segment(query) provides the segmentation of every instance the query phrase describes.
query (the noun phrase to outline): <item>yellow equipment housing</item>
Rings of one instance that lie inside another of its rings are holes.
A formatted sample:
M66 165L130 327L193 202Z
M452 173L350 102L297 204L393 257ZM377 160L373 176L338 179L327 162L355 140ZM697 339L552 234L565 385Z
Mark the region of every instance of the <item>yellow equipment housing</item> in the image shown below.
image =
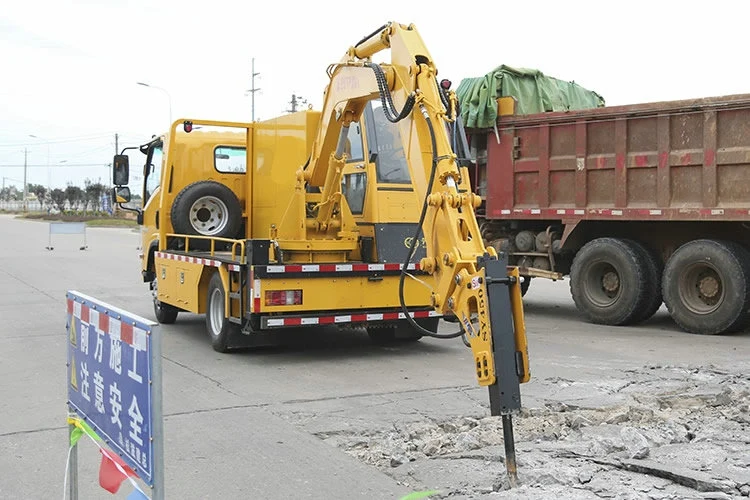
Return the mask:
M388 23L349 49L341 60L329 68L322 112L304 111L262 122L244 123L179 119L167 134L141 147L147 158L144 171L143 208L139 215L144 228L143 277L153 286L156 316L161 322L172 322L180 310L205 313L214 348L221 351L250 342L263 330L278 327L335 323L385 324L390 335L403 326L412 338L431 333L406 315L432 319L445 314L457 318L474 353L477 381L498 394L500 412L521 406L517 383L529 380L528 359L517 269L506 270L505 260L483 242L474 211L480 200L470 189L468 169L459 163L451 134L458 115L456 94L438 86L436 67L415 26ZM382 51L390 51L391 63L374 64L371 57ZM498 387L498 379L514 379L515 386ZM496 360L499 351L504 355L498 371ZM122 165L115 157L115 179Z

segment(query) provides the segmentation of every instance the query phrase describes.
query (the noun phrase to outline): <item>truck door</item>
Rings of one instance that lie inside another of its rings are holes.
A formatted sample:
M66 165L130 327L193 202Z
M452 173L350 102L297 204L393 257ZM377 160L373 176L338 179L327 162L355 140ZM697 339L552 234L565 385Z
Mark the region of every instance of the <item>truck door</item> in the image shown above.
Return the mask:
M143 216L141 229L142 243L142 248L145 255L149 251L153 242L158 242L158 214L163 164L163 141L159 139L141 147L141 150L146 156L144 167L143 188L142 196L143 198ZM152 258L147 259L143 259L144 267L143 271L147 271L148 263Z

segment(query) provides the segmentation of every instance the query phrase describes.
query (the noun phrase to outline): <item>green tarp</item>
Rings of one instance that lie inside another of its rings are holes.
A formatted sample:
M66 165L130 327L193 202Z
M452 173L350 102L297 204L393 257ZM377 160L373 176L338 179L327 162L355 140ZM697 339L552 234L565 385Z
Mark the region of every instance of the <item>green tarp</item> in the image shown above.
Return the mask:
M497 98L509 96L515 97L517 101L516 114L529 114L553 111L564 111L586 109L604 106L604 99L597 93L584 88L574 82L567 82L548 76L537 70L511 67L501 65L482 77L462 79L456 91L461 107L461 116L465 127L476 128L484 128L493 127L497 118Z

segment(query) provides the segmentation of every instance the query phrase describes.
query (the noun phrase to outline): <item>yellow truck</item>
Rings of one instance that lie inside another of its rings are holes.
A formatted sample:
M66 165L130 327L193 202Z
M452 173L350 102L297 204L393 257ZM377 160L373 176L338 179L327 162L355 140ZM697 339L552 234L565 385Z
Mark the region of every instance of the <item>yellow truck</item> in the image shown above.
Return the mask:
M438 84L436 67L415 26L387 23L349 48L340 61L329 66L322 111L304 111L260 122L244 123L182 119L175 121L167 133L140 147L145 156L143 206L137 210L143 233L143 279L152 285L156 318L163 323L173 323L180 311L204 314L213 347L218 351L266 343L277 328L323 325L362 325L378 341L429 336L440 338L463 337L472 350L478 383L489 388L491 414L503 416L508 471L516 476L510 413L521 407L519 383L530 379L518 270L507 266L507 257L484 245L474 211L481 201L471 190L468 171L454 152L458 137L458 101L448 82ZM117 203L129 201L129 156L120 153L112 164ZM456 333L436 333L439 316L452 317L461 327ZM373 55L390 50L390 63L373 63Z
M403 151L394 153L393 143L386 144L385 127L367 142L364 126L386 127L378 103L370 103L361 123L351 127L342 190L354 224L349 228L358 241L344 250L333 238L313 242L325 250L300 250L279 245L279 229L295 191L295 173L311 154L321 113L309 110L251 124L178 119L169 132L138 148L145 156L142 208L138 215L143 237L142 275L151 286L157 321L173 324L181 310L204 314L214 349L221 351L268 342L270 337L260 333L289 326L363 324L377 342L397 338L416 339L421 336L407 323L398 301L398 283L403 261L416 226L420 206L411 183ZM409 312L424 327L435 332L439 314L431 307L429 289L410 279L404 286ZM419 274L417 263L406 265L411 274ZM377 148L375 140L383 152L379 156L364 148Z

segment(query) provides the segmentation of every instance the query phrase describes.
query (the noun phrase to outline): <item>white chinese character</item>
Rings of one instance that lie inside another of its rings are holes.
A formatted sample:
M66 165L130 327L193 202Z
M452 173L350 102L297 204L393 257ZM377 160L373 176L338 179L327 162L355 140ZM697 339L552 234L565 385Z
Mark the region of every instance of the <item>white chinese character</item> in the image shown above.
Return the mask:
M141 457L141 465L145 471L148 469L147 454L144 452Z
M118 433L118 437L117 440L121 448L124 448L125 444L122 433ZM118 424L119 422L119 417L118 419ZM121 426L121 422L119 425Z
M81 393L84 398L85 399L90 402L90 397L88 393L89 389L89 385L88 378L89 373L86 362L80 362L81 370Z
M133 346L133 366L132 370L128 369L128 376L135 381L142 384L142 378L137 372L137 358L138 350Z
M95 388L95 407L101 414L105 413L103 391L103 378L98 370L93 375L93 380Z
M110 337L110 346L109 367L115 371L119 375L122 371L122 356L121 341L113 337Z
M100 363L102 362L103 352L103 332L96 330L97 336L96 348L95 349L94 358Z
M88 344L89 336L89 325L85 323L81 322L80 333L80 349L83 354L88 354L89 350L88 348L89 342Z
M135 448L135 456L136 462L140 462L141 451L140 448Z
M127 414L131 417L129 436L140 445L143 446L143 440L140 435L142 431L142 425L144 420L138 405L138 403L135 395L134 395Z
M99 313L97 310L91 309L89 312L89 324L95 329L93 330L98 330L99 328Z
M121 397L121 392L117 386L117 382L113 382L109 388L109 400L111 407L112 412L111 421L112 423L117 425L122 430L122 424L120 418L120 414L122 410ZM122 438L120 436L120 442L122 442Z

